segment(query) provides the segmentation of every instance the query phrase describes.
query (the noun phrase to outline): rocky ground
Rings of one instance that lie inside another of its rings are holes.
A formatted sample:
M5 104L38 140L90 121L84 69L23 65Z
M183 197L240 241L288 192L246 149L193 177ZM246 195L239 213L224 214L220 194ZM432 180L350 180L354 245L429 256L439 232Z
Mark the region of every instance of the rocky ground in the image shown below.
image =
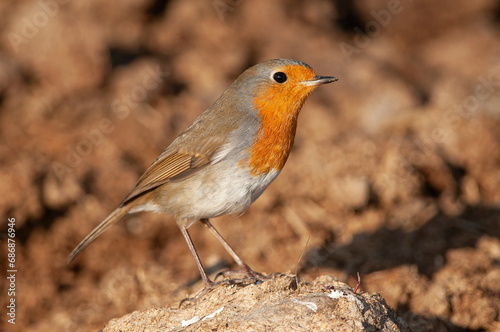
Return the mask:
M294 276L278 276L259 285L230 285L216 289L188 307L178 308L157 307L135 312L109 322L104 331L179 331L183 330L198 331L345 331L385 331L410 331L405 321L394 313L379 295L375 295L354 293L350 287L329 277L320 277L311 283L302 281Z
M122 200L155 157L212 102L247 66L272 58L295 58L309 63L319 74L337 76L339 81L315 90L302 110L293 151L282 174L243 216L223 216L213 223L247 262L257 271L298 273L301 279L310 282L326 274L355 286L349 275L361 274L360 296L377 293L413 331L500 331L500 3L491 0L469 1L394 0L348 1L148 0L104 1L24 0L0 2L0 176L1 246L2 277L0 303L3 309L15 298L15 326L2 309L2 331L83 331L103 329L110 320L140 310L168 310L202 288L194 261L172 217L150 214L132 216L109 230L70 266L65 259L76 244ZM198 224L190 230L202 258L214 273L233 264L219 243ZM15 221L15 297L8 294L8 220Z

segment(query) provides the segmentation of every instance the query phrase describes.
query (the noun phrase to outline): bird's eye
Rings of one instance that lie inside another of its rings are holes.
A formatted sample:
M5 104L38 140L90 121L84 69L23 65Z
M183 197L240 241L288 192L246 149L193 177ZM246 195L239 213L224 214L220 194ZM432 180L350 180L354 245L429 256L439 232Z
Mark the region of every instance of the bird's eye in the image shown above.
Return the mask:
M281 72L276 72L275 74L274 72L273 79L278 83L283 83L287 81L287 77L285 73Z

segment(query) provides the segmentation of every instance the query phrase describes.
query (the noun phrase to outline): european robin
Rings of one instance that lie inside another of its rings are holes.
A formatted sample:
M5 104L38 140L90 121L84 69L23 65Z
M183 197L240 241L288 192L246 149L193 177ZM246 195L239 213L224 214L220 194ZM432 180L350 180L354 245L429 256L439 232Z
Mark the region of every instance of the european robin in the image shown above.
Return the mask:
M136 185L119 206L81 241L68 257L68 262L72 261L80 252L112 225L128 214L145 211L149 211L173 215L193 255L205 286L205 291L219 285L209 279L188 232L188 227L200 220L214 234L240 267L240 274L256 278L266 277L250 269L210 223L208 219L227 214L242 214L258 198L284 167L294 142L298 115L308 95L319 85L334 82L338 78L327 76L318 76L310 66L300 61L287 59L276 59L263 62L249 68L238 77L210 108L195 120L152 164L139 179Z

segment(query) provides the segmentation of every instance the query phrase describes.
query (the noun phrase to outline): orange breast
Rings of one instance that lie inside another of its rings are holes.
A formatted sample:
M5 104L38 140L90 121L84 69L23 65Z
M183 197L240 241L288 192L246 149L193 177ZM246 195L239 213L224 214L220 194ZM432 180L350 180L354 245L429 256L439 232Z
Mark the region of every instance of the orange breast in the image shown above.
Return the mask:
M270 84L264 87L256 93L257 97L254 100L254 107L259 111L259 115L261 119L261 127L250 153L249 166L251 170L251 174L255 176L268 173L272 170L281 170L286 162L294 142L298 115L305 100L314 87L308 87L298 83L304 80L308 80L315 76L315 72L308 68L301 66L286 66L283 70L289 78L287 84Z

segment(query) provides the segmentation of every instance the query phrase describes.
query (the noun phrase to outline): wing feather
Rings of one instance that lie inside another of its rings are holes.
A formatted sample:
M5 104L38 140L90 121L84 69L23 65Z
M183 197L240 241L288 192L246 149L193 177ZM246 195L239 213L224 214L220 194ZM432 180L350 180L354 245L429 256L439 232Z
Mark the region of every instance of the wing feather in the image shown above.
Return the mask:
M148 168L141 177L134 188L126 198L121 205L125 204L144 193L168 182L172 180L178 180L192 175L213 161L217 162L221 159L213 160L214 156L225 153L219 150L224 150L223 145L224 140L210 140L208 143L189 150L184 149L176 151L172 151L168 149L155 160Z
M155 161L145 172L138 181L135 187L125 199L122 204L123 205L144 193L161 185L169 181L174 177L179 177L185 172L191 169L194 157L193 155L175 152L169 155L162 156ZM197 165L198 170L202 165Z
M228 143L230 134L239 127L239 122L244 115L233 108L219 108L217 102L201 116L168 147L153 163L143 174L134 188L121 204L122 206L146 192L151 190L168 182L186 178L194 174L202 169L209 164L218 162L225 157L234 146Z

